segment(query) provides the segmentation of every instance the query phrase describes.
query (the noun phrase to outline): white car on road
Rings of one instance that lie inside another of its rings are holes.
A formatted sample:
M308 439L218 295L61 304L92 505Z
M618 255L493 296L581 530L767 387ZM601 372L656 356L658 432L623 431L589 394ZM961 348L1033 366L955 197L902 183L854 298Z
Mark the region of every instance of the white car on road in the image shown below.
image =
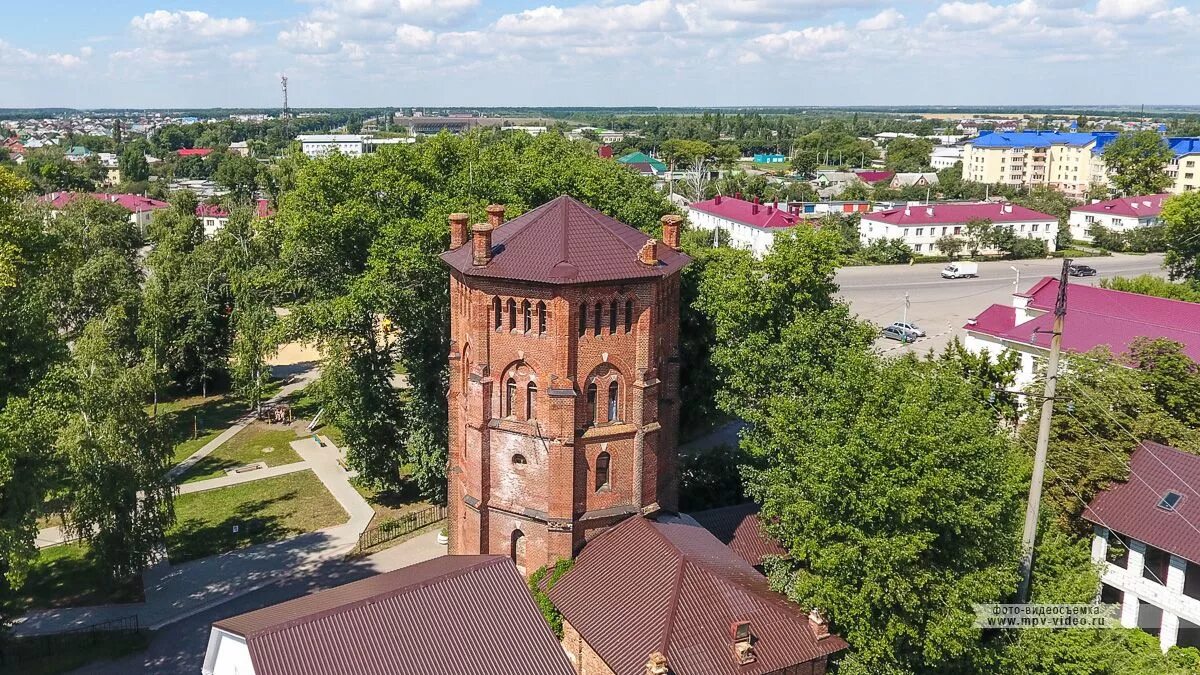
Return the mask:
M925 337L927 333L916 324L909 322L898 322L900 321L892 323L891 326L906 332L916 337Z

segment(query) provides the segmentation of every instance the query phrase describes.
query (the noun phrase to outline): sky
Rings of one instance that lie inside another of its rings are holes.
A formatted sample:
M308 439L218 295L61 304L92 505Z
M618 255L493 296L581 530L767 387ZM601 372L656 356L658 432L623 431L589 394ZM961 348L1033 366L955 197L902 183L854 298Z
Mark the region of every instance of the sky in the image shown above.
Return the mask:
M498 0L4 0L0 23L0 107L279 107L279 75L287 74L292 107L425 106L519 106L1018 105L1200 104L1199 0L1021 0L1010 3L923 0L889 3L873 0Z

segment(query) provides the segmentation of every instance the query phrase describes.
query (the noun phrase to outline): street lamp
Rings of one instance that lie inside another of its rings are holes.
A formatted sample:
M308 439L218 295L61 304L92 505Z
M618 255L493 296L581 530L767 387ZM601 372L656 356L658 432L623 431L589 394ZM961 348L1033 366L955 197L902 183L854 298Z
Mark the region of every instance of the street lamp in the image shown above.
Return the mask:
M1014 282L1014 294L1019 292L1020 276L1020 270L1014 266L1010 265L1010 269L1016 273L1016 278Z

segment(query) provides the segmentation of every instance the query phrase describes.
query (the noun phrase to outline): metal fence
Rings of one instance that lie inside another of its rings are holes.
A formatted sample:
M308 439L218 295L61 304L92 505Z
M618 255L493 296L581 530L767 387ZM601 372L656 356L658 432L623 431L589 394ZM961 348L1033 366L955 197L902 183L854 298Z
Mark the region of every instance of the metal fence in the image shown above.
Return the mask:
M59 632L21 637L9 637L0 642L0 664L7 668L35 661L52 660L65 658L79 651L104 642L112 641L115 636L135 636L141 631L137 614Z
M430 507L404 514L396 518L382 523L365 531L360 535L357 550L364 550L418 530L443 520L447 518L447 507L442 505L435 505Z

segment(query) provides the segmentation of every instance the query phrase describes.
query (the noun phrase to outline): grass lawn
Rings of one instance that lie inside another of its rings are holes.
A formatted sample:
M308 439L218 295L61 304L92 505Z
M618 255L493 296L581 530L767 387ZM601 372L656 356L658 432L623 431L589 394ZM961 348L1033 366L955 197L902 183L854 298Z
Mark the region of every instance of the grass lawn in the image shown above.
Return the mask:
M204 398L197 396L185 396L159 402L158 411L175 444L174 462L178 464L228 428L239 418L249 412L247 405L228 393L216 393ZM282 387L282 382L276 381L269 384L264 392L264 399L271 397ZM150 405L146 411L153 410Z
M312 471L308 470L202 492L180 495L175 499L176 523L167 533L168 558L174 563L217 554L243 547L282 539L344 523L350 518ZM238 526L239 532L233 533L233 526Z
M261 461L270 466L274 466L301 461L301 457L290 447L290 442L300 438L292 427L256 422L239 432L210 454L194 465L184 476L182 482L192 482L226 475L226 470Z
M140 602L144 596L140 578L117 584L112 583L90 553L90 546L82 541L48 547L40 550L38 559L34 564L21 591L25 604L31 608L49 608L131 602Z
M394 519L401 515L428 507L430 503L422 498L414 482L406 482L404 487L398 491L386 490L378 491L361 484L356 480L351 482L358 493L374 508L375 514L370 525L377 525L382 522Z

